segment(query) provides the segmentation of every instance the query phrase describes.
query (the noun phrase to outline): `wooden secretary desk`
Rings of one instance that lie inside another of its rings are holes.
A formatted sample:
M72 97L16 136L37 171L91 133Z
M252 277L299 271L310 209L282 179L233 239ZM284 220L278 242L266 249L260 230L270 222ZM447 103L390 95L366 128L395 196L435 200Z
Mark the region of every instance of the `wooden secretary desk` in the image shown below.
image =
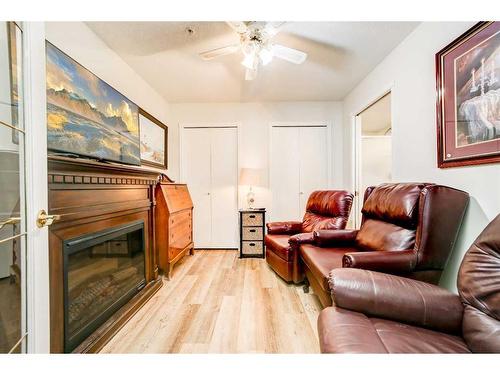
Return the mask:
M193 231L193 204L186 184L180 184L174 183L165 176L163 174L160 181L157 185L155 195L156 204L155 217L156 221L155 230L155 237L156 247L159 257L159 267L167 278L170 279L173 267L188 252L192 255L194 254Z

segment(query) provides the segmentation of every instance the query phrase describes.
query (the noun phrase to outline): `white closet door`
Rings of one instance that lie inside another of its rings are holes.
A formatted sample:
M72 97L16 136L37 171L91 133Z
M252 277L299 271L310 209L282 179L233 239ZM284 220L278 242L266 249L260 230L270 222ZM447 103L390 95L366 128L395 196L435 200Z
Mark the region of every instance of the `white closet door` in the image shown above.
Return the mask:
M217 248L238 248L238 212L237 199L238 173L237 156L238 152L237 147L237 128L213 128L211 131L211 172L212 170L211 183L212 188L211 195L212 229L212 247Z
M210 129L202 128L185 128L183 134L182 157L182 166L183 180L187 183L194 204L193 217L193 240L196 248L203 248L211 246L211 199L210 195L211 189L211 166L210 155L211 151L210 140Z
M314 191L327 189L328 183L328 163L327 140L327 127L299 127L300 151L300 176L299 209L302 214L305 212L307 201L310 194Z
M271 161L271 168L270 173L272 192L272 204L271 221L296 220L301 220L304 213L300 211L299 201L300 177L299 168L300 164L299 151L299 127L272 127Z

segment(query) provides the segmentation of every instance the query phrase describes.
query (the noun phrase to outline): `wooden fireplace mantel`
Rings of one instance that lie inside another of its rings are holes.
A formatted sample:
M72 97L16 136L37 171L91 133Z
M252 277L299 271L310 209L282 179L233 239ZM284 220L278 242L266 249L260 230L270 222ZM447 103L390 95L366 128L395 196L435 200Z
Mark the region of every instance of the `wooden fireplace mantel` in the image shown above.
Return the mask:
M155 249L154 225L155 215L155 200L154 189L159 180L163 179L161 171L148 167L130 166L57 156L48 156L49 213L59 215L60 219L54 222L49 228L50 278L50 291L51 352L57 353L64 352L63 244L65 240L104 229L118 226L141 219L144 223L145 237L146 286L106 322L74 350L78 352L98 352L128 320L159 288L162 282L158 274L158 255Z

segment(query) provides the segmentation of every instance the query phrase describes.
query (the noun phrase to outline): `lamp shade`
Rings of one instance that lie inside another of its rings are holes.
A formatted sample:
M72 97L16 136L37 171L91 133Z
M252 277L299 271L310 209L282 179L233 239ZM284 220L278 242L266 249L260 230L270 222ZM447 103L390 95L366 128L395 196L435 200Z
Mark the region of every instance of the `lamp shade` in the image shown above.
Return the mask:
M260 169L252 168L242 168L240 172L240 185L254 186L258 186L260 183Z

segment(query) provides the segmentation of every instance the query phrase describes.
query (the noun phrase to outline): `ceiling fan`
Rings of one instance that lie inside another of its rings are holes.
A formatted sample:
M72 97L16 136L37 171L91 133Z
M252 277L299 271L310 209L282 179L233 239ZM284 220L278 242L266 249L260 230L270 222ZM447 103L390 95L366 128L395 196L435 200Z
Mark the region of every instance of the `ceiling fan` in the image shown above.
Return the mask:
M270 63L274 57L296 64L301 64L307 59L307 53L278 44L273 43L272 38L280 31L280 27L286 22L263 22L247 21L245 22L226 22L232 29L240 35L240 43L230 45L206 51L199 54L204 60L210 60L225 55L235 53L241 50L244 56L242 63L246 68L245 80L253 80L257 75L258 69L260 65L266 65Z

